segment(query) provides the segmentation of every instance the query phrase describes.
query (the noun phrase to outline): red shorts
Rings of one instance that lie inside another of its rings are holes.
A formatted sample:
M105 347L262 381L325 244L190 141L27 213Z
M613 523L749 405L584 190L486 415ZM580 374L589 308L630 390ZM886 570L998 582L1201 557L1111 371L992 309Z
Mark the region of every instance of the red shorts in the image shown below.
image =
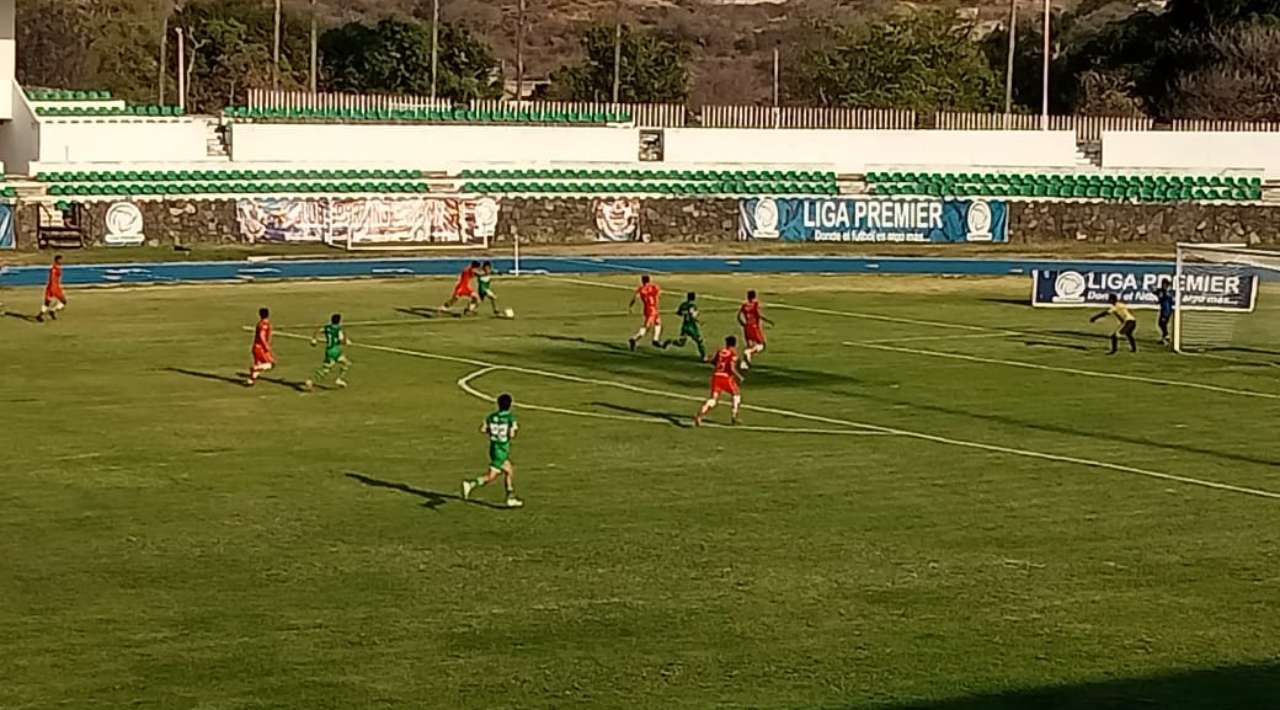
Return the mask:
M272 351L268 348L255 344L252 349L253 365L258 366L265 364L274 364L275 360Z
M53 289L47 288L44 295L45 302L56 300L63 303L66 303L66 298L62 288Z
M650 312L646 311L643 316L644 318L644 328L651 328L661 324L661 318L660 313L656 311Z
M763 329L760 324L749 324L744 326L744 338L748 345L753 344L762 344L766 343Z
M454 298L469 298L474 296L474 292L469 284L460 284L455 287L452 296Z
M736 395L740 393L739 383L733 376L725 373L715 373L711 381L711 397L714 398L725 393Z

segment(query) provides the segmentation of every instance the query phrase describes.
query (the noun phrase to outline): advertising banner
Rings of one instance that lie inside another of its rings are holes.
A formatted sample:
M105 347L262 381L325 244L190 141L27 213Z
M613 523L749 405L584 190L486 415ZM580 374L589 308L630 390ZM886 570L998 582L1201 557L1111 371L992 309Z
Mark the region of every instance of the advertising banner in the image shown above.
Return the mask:
M143 244L145 237L143 230L144 223L143 216L137 205L131 202L118 202L110 205L105 214L105 233L102 240L104 244L111 246L137 246Z
M873 242L932 243L1005 242L1008 238L1008 204L1002 201L893 197L871 197L841 198L783 198L763 197L740 200L740 238L746 240L769 240L827 242Z
M1099 270L1068 270L1032 270L1032 304L1039 307L1106 307L1110 294L1115 294L1122 301L1136 308L1158 308L1156 290L1165 279L1174 283L1174 271L1141 273ZM1174 284L1180 292L1180 305L1187 310L1249 311L1255 308L1258 284L1256 275L1225 270L1184 274L1181 284Z
M311 200L292 198L264 198L242 199L237 202L237 217L242 235L250 242L388 244L485 244L496 232L499 209L497 201L491 198L415 197L411 198L330 198Z

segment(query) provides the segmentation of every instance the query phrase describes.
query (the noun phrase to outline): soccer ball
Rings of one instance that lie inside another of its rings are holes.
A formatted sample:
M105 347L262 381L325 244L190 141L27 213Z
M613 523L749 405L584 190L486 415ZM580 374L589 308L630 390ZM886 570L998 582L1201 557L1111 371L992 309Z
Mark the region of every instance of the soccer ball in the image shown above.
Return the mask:
M504 317L508 319L514 319L515 313L512 308L506 308L503 312Z

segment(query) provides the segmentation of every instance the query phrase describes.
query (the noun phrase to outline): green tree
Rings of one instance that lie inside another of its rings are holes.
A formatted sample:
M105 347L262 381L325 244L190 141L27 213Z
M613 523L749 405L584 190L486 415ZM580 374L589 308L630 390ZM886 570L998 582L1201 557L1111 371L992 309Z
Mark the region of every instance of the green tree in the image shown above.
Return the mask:
M805 53L786 82L789 98L809 103L835 106L909 109L924 112L939 110L958 111L999 111L1002 103L1002 81L988 63L979 43L973 40L973 27L944 12L922 12L871 26L829 26L825 45Z
M323 59L325 89L362 93L375 92L408 95L429 95L431 86L431 25L411 20L387 18L374 25L352 22L324 32L320 40L320 49ZM491 48L464 27L441 23L439 36L437 96L454 99L493 98L501 95L500 70Z
M188 94L189 108L211 112L245 100L247 88L271 88L273 29L274 18L272 4L249 0L195 0L181 6L170 24L182 28L187 38ZM295 89L305 86L309 67L309 26L306 19L286 9L282 17L280 73L280 88ZM170 53L176 51L170 42Z
M654 30L634 30L624 25L621 34L619 72L619 100L626 103L643 102L681 102L687 97L689 80L688 62L690 55L689 46L675 37ZM579 39L584 55L579 63L561 68L552 75L553 93L559 98L582 101L611 101L614 78L615 27L599 25L585 29Z

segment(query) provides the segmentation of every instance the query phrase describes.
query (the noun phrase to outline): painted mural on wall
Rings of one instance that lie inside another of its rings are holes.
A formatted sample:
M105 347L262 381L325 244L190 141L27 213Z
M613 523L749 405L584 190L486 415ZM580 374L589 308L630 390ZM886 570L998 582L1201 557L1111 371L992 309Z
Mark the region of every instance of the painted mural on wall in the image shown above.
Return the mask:
M617 242L634 241L639 240L640 203L639 199L630 197L610 197L608 198L596 198L593 202L593 213L597 230L597 241Z
M786 241L867 242L1007 242L1008 204L1001 201L890 197L828 198L783 198L762 197L740 200L740 239L778 239Z
M16 248L15 226L14 222L12 205L8 204L0 204L0 249L12 249Z
M311 200L292 198L254 198L237 200L237 222L246 241L287 243L320 242L335 244L485 244L496 232L500 206L493 198L412 197L408 198L330 198Z

